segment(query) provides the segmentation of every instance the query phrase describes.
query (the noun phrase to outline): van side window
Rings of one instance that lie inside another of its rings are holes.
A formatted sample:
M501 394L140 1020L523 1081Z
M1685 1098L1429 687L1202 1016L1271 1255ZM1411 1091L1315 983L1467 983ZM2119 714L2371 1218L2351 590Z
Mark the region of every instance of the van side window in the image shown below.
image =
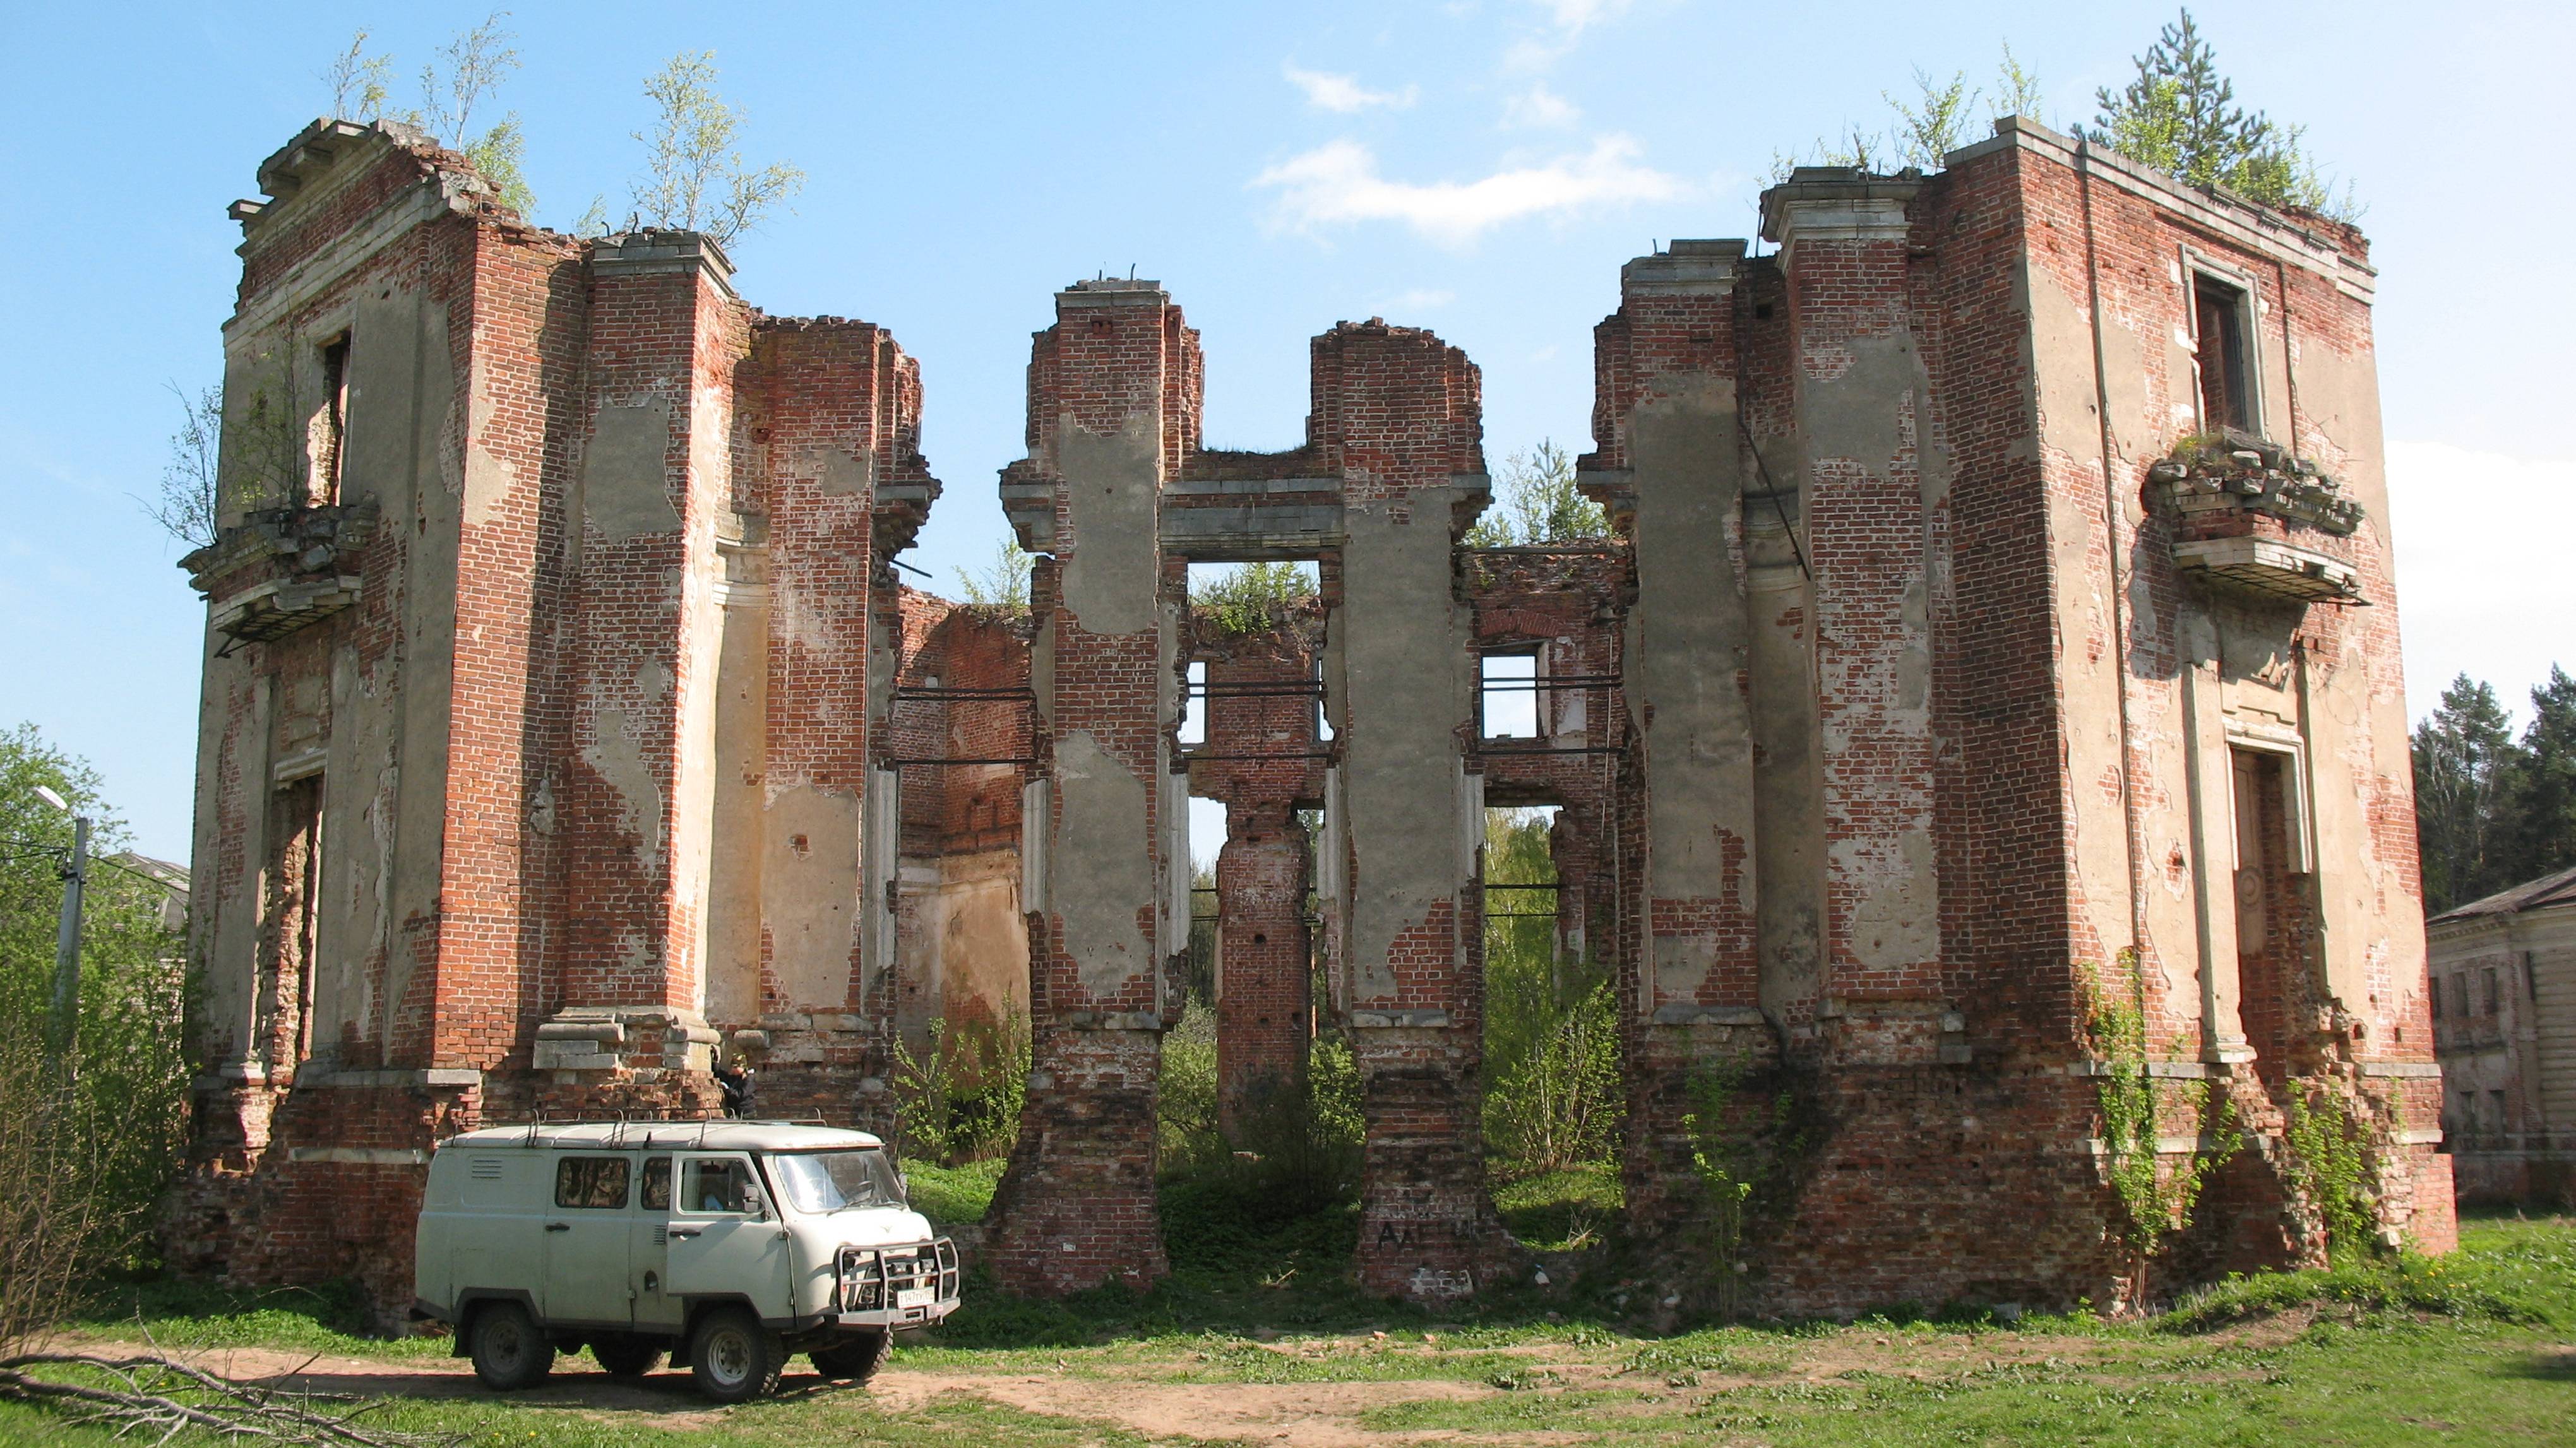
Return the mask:
M641 1195L641 1207L650 1210L669 1210L671 1203L671 1159L666 1156L656 1156L645 1160L642 1176Z
M566 1157L559 1161L555 1190L555 1204L561 1208L614 1209L626 1206L629 1178L629 1160L623 1157Z
M705 1213L738 1213L746 1211L744 1190L748 1183L747 1165L739 1160L713 1159L691 1159L685 1166L681 1207L685 1211Z

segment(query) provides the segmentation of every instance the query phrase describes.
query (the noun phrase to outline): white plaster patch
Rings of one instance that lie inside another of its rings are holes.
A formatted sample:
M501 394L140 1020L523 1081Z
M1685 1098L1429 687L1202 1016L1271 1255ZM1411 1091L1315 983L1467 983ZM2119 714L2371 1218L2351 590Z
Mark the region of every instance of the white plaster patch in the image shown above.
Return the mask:
M648 875L658 874L662 862L659 824L664 806L662 787L631 731L625 710L603 709L595 715L593 740L582 748L582 759L615 793L619 802L619 829L633 840L638 861L644 865Z
M1151 971L1149 941L1137 928L1138 911L1155 903L1155 887L1148 848L1147 790L1128 765L1105 751L1088 730L1072 730L1056 741L1055 776L1064 801L1049 854L1049 899L1063 923L1064 949L1074 962L1083 989L1098 999Z

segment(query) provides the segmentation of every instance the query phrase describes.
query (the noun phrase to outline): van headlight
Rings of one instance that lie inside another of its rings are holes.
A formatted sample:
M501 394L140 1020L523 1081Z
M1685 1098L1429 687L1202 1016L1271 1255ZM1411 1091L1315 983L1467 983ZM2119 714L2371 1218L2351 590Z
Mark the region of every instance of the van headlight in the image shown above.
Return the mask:
M880 1254L872 1250L845 1246L839 1254L836 1265L836 1281L837 1310L847 1312L880 1310L883 1306L885 1276Z

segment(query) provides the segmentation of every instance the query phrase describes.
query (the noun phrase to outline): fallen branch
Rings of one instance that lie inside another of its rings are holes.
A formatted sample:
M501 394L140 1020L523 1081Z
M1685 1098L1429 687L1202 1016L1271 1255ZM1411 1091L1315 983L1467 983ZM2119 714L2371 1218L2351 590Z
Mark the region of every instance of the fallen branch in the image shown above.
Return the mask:
M73 1409L75 1422L112 1427L118 1435L157 1431L162 1443L191 1427L221 1437L346 1448L433 1448L462 1442L462 1435L432 1435L356 1426L354 1419L383 1405L381 1401L307 1392L289 1392L222 1376L156 1353L113 1358L73 1352L26 1352L0 1358L0 1397ZM28 1369L48 1366L87 1369L123 1386L112 1387L39 1376ZM347 1404L342 1411L315 1411L316 1404Z

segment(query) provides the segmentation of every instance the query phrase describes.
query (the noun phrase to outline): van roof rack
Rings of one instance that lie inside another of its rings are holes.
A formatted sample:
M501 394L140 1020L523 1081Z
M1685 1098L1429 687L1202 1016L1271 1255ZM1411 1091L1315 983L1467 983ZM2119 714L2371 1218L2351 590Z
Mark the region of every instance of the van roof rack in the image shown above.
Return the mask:
M775 1126L832 1126L819 1111L792 1117L728 1117L715 1108L623 1108L611 1114L551 1116L540 1107L533 1109L525 1122L489 1121L487 1127L525 1126L527 1147L537 1146L540 1132L546 1128L603 1125L613 1128L603 1146L622 1146L629 1126L694 1125L699 1128L695 1144L703 1144L706 1127L712 1125Z

